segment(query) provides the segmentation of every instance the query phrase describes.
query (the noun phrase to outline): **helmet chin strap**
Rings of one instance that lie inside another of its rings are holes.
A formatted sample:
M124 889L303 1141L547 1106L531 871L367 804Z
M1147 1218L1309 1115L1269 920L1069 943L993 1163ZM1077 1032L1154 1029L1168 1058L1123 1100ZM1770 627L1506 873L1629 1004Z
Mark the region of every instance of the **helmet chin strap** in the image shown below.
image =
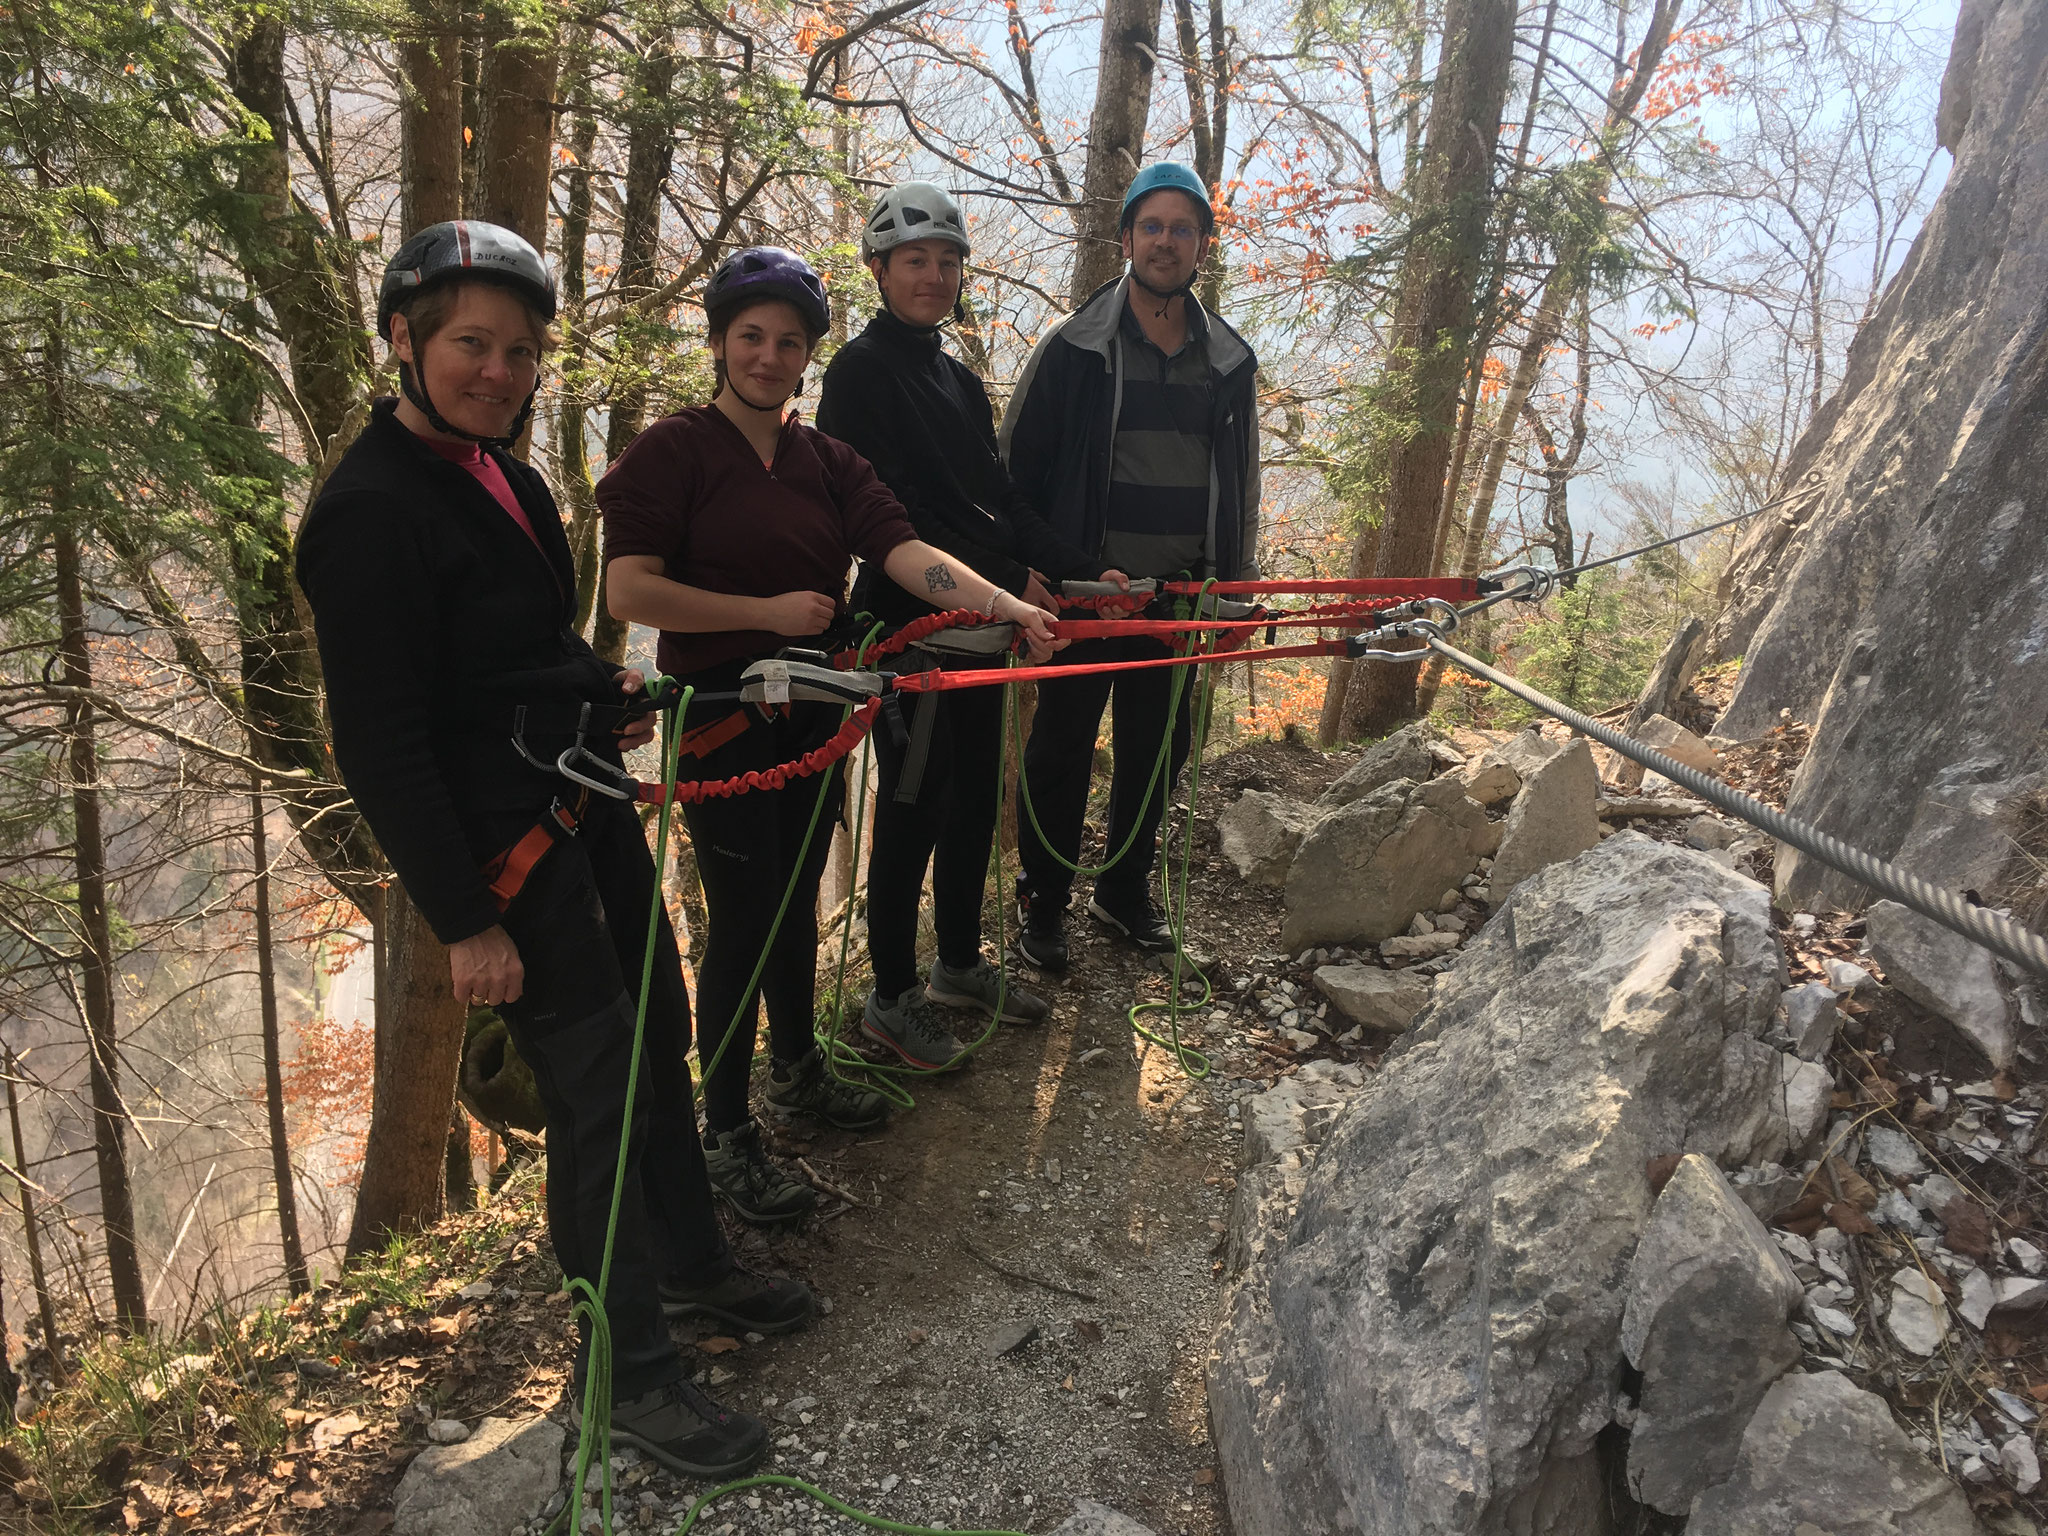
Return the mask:
M1192 295L1196 275L1192 273L1187 281L1170 290L1162 290L1155 287L1138 274L1136 263L1132 262L1131 277L1133 283L1160 303L1155 317L1163 317L1174 299ZM1198 263L1196 273L1200 272Z
M475 433L448 422L434 406L422 380L417 379L411 364L401 361L399 365L401 389L406 398L421 412L436 431L476 443L482 447L503 449L511 447L525 430L538 392L537 387L529 393L507 435L492 435Z
M735 378L728 372L725 381L725 386L741 404L758 413L780 415L790 396L770 405L762 406L749 399L740 389Z

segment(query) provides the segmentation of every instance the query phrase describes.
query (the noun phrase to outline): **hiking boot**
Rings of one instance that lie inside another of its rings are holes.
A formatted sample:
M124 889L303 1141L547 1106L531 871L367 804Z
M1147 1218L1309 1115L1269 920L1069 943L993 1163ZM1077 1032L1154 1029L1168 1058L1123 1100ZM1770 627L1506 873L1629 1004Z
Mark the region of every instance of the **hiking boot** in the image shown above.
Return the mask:
M908 1065L931 1071L947 1070L964 1063L962 1043L949 1032L925 1000L922 988L912 987L892 1001L884 1002L876 992L869 992L860 1031L867 1038L885 1046Z
M1000 997L1002 1023L1030 1026L1042 1025L1051 1012L1047 1001L1013 983L1007 983L995 967L979 957L971 967L956 970L935 959L925 995L932 1002L948 1006L975 1009L994 1015Z
M704 1315L742 1331L751 1330L765 1335L789 1332L808 1322L815 1305L810 1288L793 1279L759 1274L734 1257L724 1276L704 1284L685 1284L665 1278L658 1287L664 1315L672 1320Z
M804 1114L840 1130L863 1131L878 1127L887 1122L889 1103L881 1094L838 1079L827 1068L821 1048L816 1046L792 1064L774 1063L766 1096L769 1105L782 1116Z
M1065 906L1043 898L1033 900L1019 889L1019 914L1021 930L1016 941L1017 950L1029 963L1045 971L1062 974L1068 968L1069 957L1065 931Z
M613 1404L611 1420L612 1445L630 1445L672 1471L720 1480L742 1473L759 1462L769 1449L770 1437L767 1426L747 1414L722 1407L689 1382L680 1379L641 1396ZM572 1421L580 1421L580 1403L572 1403Z
M815 1207L817 1192L785 1171L765 1154L758 1125L749 1121L729 1132L708 1132L703 1140L707 1171L713 1191L728 1202L745 1221L757 1225L773 1225L800 1217Z
M1119 910L1108 907L1098 898L1091 898L1087 910L1097 921L1121 934L1135 947L1148 953L1172 953L1176 944L1175 937L1158 908L1146 897L1134 906Z

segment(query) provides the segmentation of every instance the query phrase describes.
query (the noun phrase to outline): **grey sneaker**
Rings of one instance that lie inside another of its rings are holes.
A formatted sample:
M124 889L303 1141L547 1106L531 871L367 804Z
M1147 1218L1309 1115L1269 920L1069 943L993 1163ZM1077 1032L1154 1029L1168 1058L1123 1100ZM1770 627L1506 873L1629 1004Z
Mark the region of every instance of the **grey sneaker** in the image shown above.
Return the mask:
M611 1434L614 1445L631 1445L672 1471L701 1477L726 1479L757 1464L769 1449L769 1431L761 1421L736 1410L724 1408L687 1381L676 1381L644 1395L613 1404ZM580 1400L571 1398L571 1421L580 1431Z
M925 994L930 1001L948 1006L975 1009L993 1015L1001 998L1001 1023L1032 1026L1043 1024L1051 1012L1048 1002L1011 981L1005 986L1003 976L987 960L978 958L971 967L956 970L935 959Z
M714 1193L731 1204L743 1219L754 1225L772 1225L800 1217L814 1208L818 1196L810 1186L797 1180L769 1158L762 1145L759 1127L752 1120L729 1132L705 1134L704 1149L708 1177Z
M861 1030L867 1038L881 1044L911 1066L932 1071L949 1070L964 1063L964 1049L960 1041L950 1033L925 1000L922 989L913 987L891 1001L884 1002L876 992L870 992L864 1011Z

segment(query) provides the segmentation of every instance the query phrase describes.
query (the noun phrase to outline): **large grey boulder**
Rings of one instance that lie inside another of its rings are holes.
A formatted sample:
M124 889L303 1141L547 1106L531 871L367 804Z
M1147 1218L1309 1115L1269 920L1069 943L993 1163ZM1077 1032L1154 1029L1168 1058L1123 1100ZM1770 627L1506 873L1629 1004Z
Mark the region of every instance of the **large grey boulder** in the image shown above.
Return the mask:
M1417 912L1435 912L1446 890L1455 889L1497 847L1500 831L1465 794L1455 777L1421 783L1399 778L1325 816L1306 834L1287 876L1282 942L1292 952L1321 945L1375 942L1406 932Z
M1469 761L1458 773L1468 795L1483 806L1492 806L1509 799L1519 792L1522 784L1562 750L1562 744L1548 740L1533 728L1518 733Z
M1911 1445L1880 1398L1855 1386L1840 1373L1783 1376L1768 1392L1745 1430L1736 1464L1727 1480L1702 1491L1693 1502L1686 1536L1983 1536L1963 1493Z
M1507 818L1488 883L1493 901L1498 905L1514 887L1536 871L1576 855L1598 844L1602 840L1597 808L1599 781L1588 742L1579 739L1540 765L1526 781Z
M1303 836L1319 816L1309 805L1272 792L1246 790L1217 816L1222 854L1242 879L1254 885L1282 888Z
M1825 1072L1765 1047L1784 976L1764 888L1697 853L1627 832L1525 881L1436 984L1431 1000L1316 1150L1292 1227L1248 1263L1228 1299L1209 1373L1212 1430L1238 1536L1598 1536L1609 1529L1608 1501L1595 1450L1624 1370L1621 1330L1628 1267L1652 1205L1644 1167L1653 1156L1690 1150L1727 1165L1781 1160L1794 1135L1782 1108L1787 1067Z
M1937 137L1955 156L1945 184L1903 264L1848 350L1842 385L1793 448L1780 487L1792 500L1753 522L1728 572L1728 603L1709 641L1714 656L1743 658L1743 669L1717 733L1743 741L1772 730L1782 709L1812 726L1811 744L1788 793L1787 810L1882 857L1899 856L1928 798L1972 775L1985 784L2029 775L2048 761L2048 647L2036 642L2048 623L2048 321L2048 87L2048 7L2011 0L1964 0L1942 88ZM1866 893L1813 858L1781 847L1775 864L1781 902L1790 909L1860 905ZM1945 872L1914 868L1934 884L1961 889Z
M1802 1356L1787 1321L1802 1299L1802 1286L1755 1214L1738 1198L1714 1163L1696 1154L1684 1157L1659 1197L1630 1265L1621 1328L1622 1351L1643 1377L1626 1463L1629 1486L1636 1499L1668 1514L1684 1515L1697 1492L1729 1475L1750 1417L1770 1385Z
M512 1532L531 1519L562 1481L561 1462L565 1430L545 1417L522 1420L485 1418L466 1441L424 1449L409 1465L393 1498L393 1536L492 1536Z
M1425 722L1419 721L1403 727L1382 740L1366 747L1359 760L1317 798L1316 809L1328 812L1362 799L1384 785L1403 779L1420 782L1431 778L1439 760L1431 745L1441 735Z
M2016 1043L2007 993L1991 952L1897 902L1878 901L1866 913L1870 949L1892 987L1954 1024L1999 1069L2009 1068L2014 1062Z
M1340 1507L1341 1495L1320 1459L1320 1445L1283 1394L1269 1397L1265 1387L1279 1341L1266 1279L1275 1256L1283 1249L1316 1150L1342 1110L1364 1088L1364 1075L1355 1065L1315 1061L1248 1101L1244 1115L1243 1163L1233 1200L1224 1264L1235 1283L1224 1301L1225 1324L1219 1329L1207 1370L1212 1435L1237 1532L1287 1532L1298 1494L1319 1508Z
M1657 714L1644 721L1633 733L1636 739L1685 766L1710 775L1718 775L1720 768L1719 754L1699 736L1664 715Z
M1431 997L1432 980L1407 971L1389 970L1363 963L1321 966L1313 973L1316 986L1346 1020L1380 1032L1403 1031Z

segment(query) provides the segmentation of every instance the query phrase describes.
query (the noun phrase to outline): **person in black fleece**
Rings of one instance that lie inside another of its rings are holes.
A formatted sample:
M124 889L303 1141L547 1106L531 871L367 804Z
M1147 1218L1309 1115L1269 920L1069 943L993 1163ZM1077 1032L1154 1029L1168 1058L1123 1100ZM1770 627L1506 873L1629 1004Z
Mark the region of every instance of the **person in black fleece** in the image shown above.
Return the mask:
M1055 613L1047 582L1123 578L1054 533L1011 481L997 452L993 408L979 377L943 350L939 327L957 312L968 239L956 200L934 184L910 181L883 196L864 227L863 250L883 305L861 334L842 347L826 370L817 418L819 430L854 447L902 502L920 536L1034 605ZM880 765L869 882L869 943L875 983L864 1013L865 1033L888 1043L928 1000L993 1015L999 995L999 976L981 954L984 885L997 811L1003 689L984 687L924 695L905 711L912 741L906 748L886 729L873 734ZM854 600L894 628L930 610L889 582L864 573ZM921 995L915 949L917 911L928 862L931 866L938 955ZM1044 1000L1012 985L1001 995L1004 1022L1037 1025L1050 1011ZM938 657L912 649L906 664L938 664ZM919 772L916 742L921 735L929 744Z
M575 568L555 503L539 474L504 451L527 417L554 300L553 280L530 245L495 225L435 225L400 248L380 296L380 329L399 361L406 398L375 401L369 423L330 476L299 532L295 569L313 612L338 770L414 904L448 950L457 999L498 1008L547 1108L549 1232L564 1273L597 1284L622 1133L640 971L651 910L660 917L625 1183L606 1302L613 1346L613 1435L678 1470L722 1477L754 1463L768 1447L761 1423L715 1404L688 1382L665 1317L707 1313L737 1328L784 1332L808 1319L812 1298L801 1284L752 1274L730 1254L716 1218L692 1111L689 1003L644 836L631 805L596 795L580 801L565 778L522 761L512 742L515 709L526 707L525 743L545 763L574 742L580 710L592 707L596 753L611 764L651 731L629 706L642 677L599 658L574 630ZM517 890L486 867L543 823L546 849ZM550 814L554 804L581 816L573 834Z

